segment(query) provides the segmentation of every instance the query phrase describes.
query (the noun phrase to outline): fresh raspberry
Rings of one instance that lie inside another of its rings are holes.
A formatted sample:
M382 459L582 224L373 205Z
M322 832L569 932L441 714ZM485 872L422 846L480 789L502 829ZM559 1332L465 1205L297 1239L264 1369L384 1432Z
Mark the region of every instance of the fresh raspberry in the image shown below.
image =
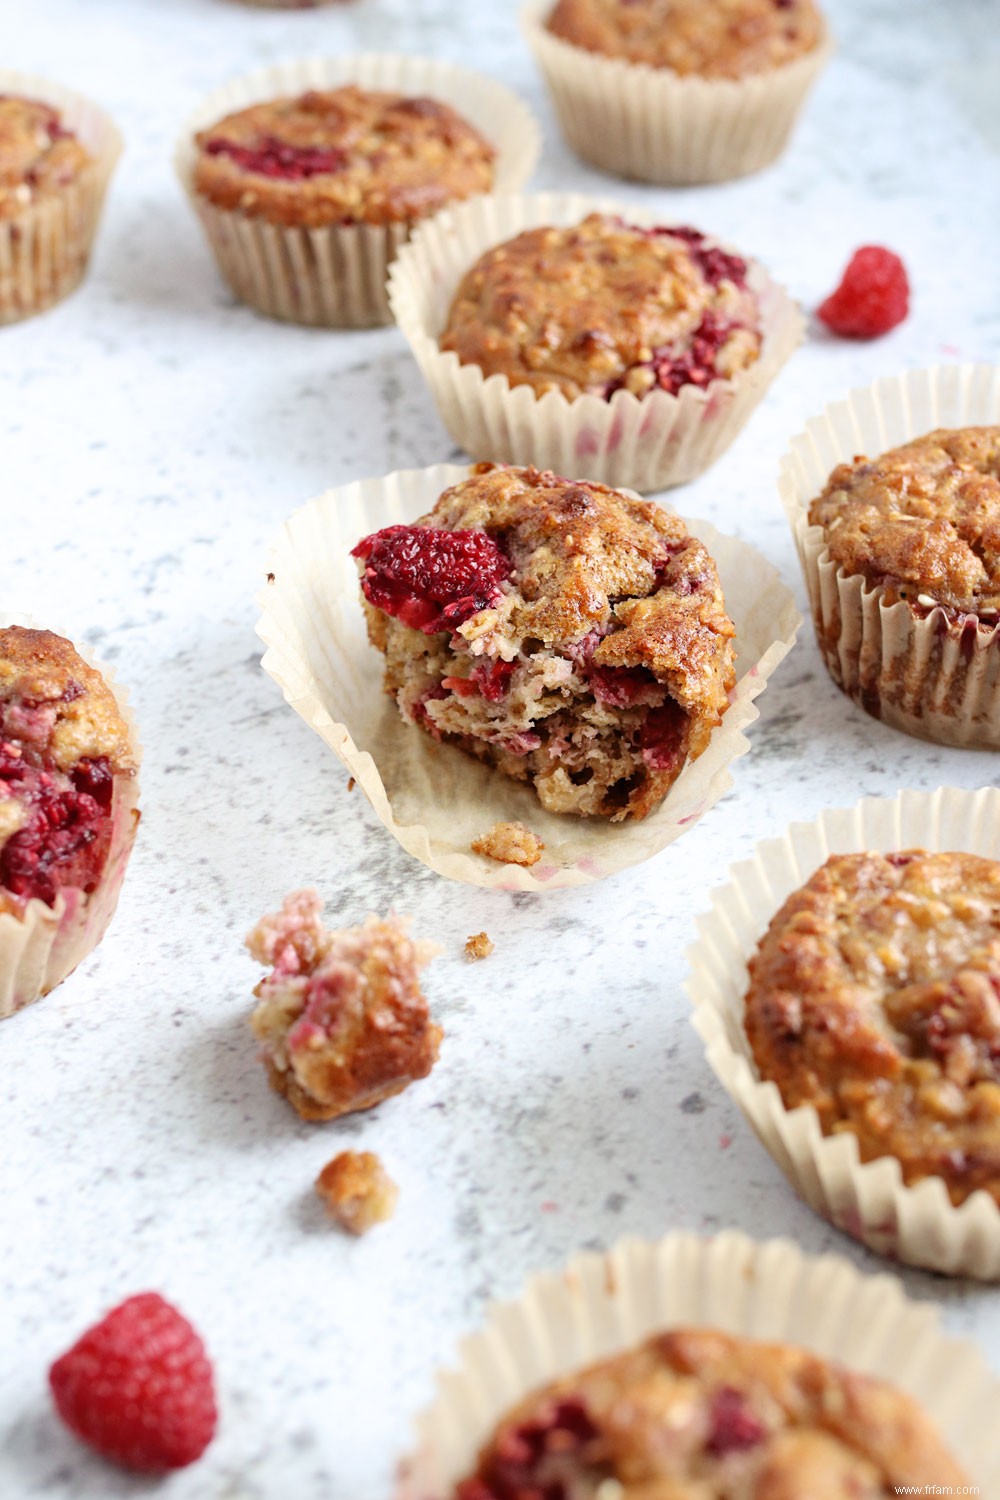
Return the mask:
M89 1331L50 1368L49 1379L58 1414L77 1436L107 1458L139 1471L160 1472L187 1466L200 1457L215 1434L217 1419L212 1369L199 1336L185 1318L157 1293L143 1293L125 1300Z
M296 146L284 142L272 135L263 135L254 146L245 146L222 137L215 137L205 143L204 149L208 155L228 157L244 170L277 179L308 180L315 176L334 173L342 169L347 161L346 152L336 148Z
M451 531L440 528L399 525L386 528L363 539L351 552L366 564L361 588L369 602L411 627L429 634L454 629L473 615L496 604L502 596L500 582L509 576L510 566L494 540L486 532L470 529Z
M871 339L885 334L905 319L909 309L909 282L903 262L894 252L879 246L865 246L854 252L838 288L817 308L817 317L840 337Z

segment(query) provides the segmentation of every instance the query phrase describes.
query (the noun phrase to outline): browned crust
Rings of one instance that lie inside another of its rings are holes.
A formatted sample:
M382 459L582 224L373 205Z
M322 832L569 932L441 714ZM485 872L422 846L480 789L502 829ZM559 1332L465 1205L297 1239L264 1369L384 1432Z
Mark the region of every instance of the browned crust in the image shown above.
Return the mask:
M59 110L47 103L18 96L0 96L0 220L17 216L36 203L60 195L93 164L93 158L73 133L63 123Z
M413 221L437 211L448 202L491 190L496 150L450 106L442 101L346 87L258 103L228 115L197 134L198 155L194 175L194 189L220 209L234 210L281 225L311 227L359 222L376 225ZM331 149L345 154L337 169L301 179L273 177L242 165L227 154L209 155L207 145L221 139L254 150L269 138L295 148Z
M130 732L112 692L99 671L85 662L69 640L48 631L12 626L0 629L0 705L7 711L28 703L49 706L55 719L47 749L59 770L71 770L81 759L106 757L117 774L132 775L136 770L136 758ZM84 691L67 699L63 695L79 688Z
M804 1349L785 1344L756 1342L708 1329L683 1328L652 1337L641 1346L562 1379L533 1394L501 1422L494 1437L482 1451L477 1472L487 1483L494 1464L526 1450L517 1433L536 1424L544 1428L562 1403L581 1404L597 1434L579 1446L570 1438L560 1451L568 1455L561 1473L570 1479L576 1467L590 1478L607 1476L624 1484L624 1496L752 1495L763 1500L791 1500L806 1496L834 1500L893 1493L893 1485L960 1486L969 1478L946 1449L925 1412L909 1395L882 1381L842 1368ZM712 1451L720 1393L731 1409L736 1405L758 1436L757 1441ZM463 1500L486 1500L494 1491L467 1484L457 1490Z
M813 0L670 0L564 0L558 0L546 23L548 30L561 39L592 52L687 75L733 79L764 72L791 62L818 46L824 33L821 15Z
M776 1082L786 1108L814 1106L825 1134L849 1132L857 1138L862 1161L895 1156L907 1183L941 1176L955 1204L983 1188L1000 1203L1000 863L968 854L910 851L897 855L865 854L832 857L777 913L752 960L745 1015L746 1030L761 1078Z
M832 560L849 575L859 575L882 590L887 604L906 599L918 614L938 603L953 611L974 615L992 629L1000 618L1000 426L936 430L871 460L861 457L834 469L822 493L809 504L808 523L820 526Z

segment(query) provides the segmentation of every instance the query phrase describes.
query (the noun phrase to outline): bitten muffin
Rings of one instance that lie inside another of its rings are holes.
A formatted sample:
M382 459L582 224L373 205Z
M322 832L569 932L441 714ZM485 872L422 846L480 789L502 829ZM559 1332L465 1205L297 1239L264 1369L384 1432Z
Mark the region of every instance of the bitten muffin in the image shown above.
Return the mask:
M373 1107L429 1074L437 1058L443 1032L431 1019L419 982L420 971L439 950L435 943L410 939L400 919L370 917L359 927L330 932L321 921L322 901L313 889L287 896L279 913L263 918L245 940L253 957L273 970L255 989L258 1004L250 1019L272 1087L285 1096L305 1120L327 1120Z
M491 189L495 149L449 105L435 99L371 91L348 85L258 103L230 114L198 133L194 189L213 205L280 225L313 228L332 225L409 223L433 213L449 202Z
M0 629L0 1015L29 1003L61 981L100 940L113 913L139 815L135 810L137 757L130 730L112 692L98 670L84 662L69 640L47 631L11 626ZM33 960L27 957L32 941L39 945Z
M534 1394L504 1420L481 1453L476 1473L458 1484L453 1500L536 1500L543 1495L616 1500L790 1500L880 1500L904 1486L959 1486L969 1482L914 1399L888 1384L837 1366L793 1345L757 1342L708 1329L680 1329L652 1337L640 1347L562 1379Z
M546 24L553 36L594 53L656 68L667 68L682 76L694 75L715 79L738 79L785 65L818 46L824 34L820 14L813 0L557 0Z
M441 350L454 352L462 363L478 365L486 377L501 374L514 386L530 385L539 396L556 389L571 400L588 392L609 400L620 389L642 398L657 388L676 396L685 385L705 388L715 379L730 379L757 362L763 341L758 295L747 285L748 262L708 241L699 231L684 226L636 228L616 216L594 213L572 228L531 228L482 255L459 284L440 342Z
M370 639L386 658L384 685L407 722L476 756L514 779L529 782L548 811L621 820L646 817L660 804L688 760L701 754L725 711L734 678L733 626L727 614L715 565L701 542L688 534L681 519L627 493L532 470L480 464L413 525L388 527L363 539L355 548Z
M59 110L45 102L21 97L0 95L0 218L7 219L21 214L24 209L61 195L70 184L78 182L86 170L93 165L93 157L71 129L66 126Z
M1000 863L969 854L912 852L834 856L778 911L752 960L745 1009L746 1031L761 1078L775 1082L787 1109L812 1105L825 1134L853 1133L863 1162L890 1155L899 1161L907 1185L931 1176L942 1178L955 1205L982 1188L1000 1204Z

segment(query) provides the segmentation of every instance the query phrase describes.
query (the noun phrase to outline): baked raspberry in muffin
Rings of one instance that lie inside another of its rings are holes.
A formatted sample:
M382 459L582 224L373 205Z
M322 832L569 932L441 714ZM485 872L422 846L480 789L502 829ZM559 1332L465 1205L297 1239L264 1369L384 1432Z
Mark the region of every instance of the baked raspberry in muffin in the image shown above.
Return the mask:
M653 67L669 69L682 76L694 75L714 79L739 79L785 65L820 45L824 33L820 14L813 0L558 0L545 23L549 32L566 42L604 56Z
M64 122L58 109L42 101L16 96L0 95L0 219L19 216L24 209L62 194L93 165L93 157L76 135Z
M679 518L636 496L530 469L479 464L413 525L390 526L361 540L356 548L370 640L386 657L385 686L407 721L531 785L548 811L619 819L645 817L660 804L688 760L702 753L724 712L734 680L733 630L712 558Z
M881 1500L907 1486L960 1486L968 1480L913 1399L887 1383L847 1370L795 1346L754 1341L707 1329L680 1329L652 1337L641 1346L558 1381L531 1396L501 1423L480 1456L476 1473L458 1484L453 1500L681 1500Z
M327 1120L373 1107L429 1074L438 1056L442 1032L433 1022L419 984L420 971L439 950L435 943L410 939L400 919L369 916L362 926L331 932L321 922L322 901L313 889L287 896L279 913L263 918L246 939L251 956L272 969L254 990L258 1003L250 1020L273 1088L284 1095L305 1120Z
M412 222L438 210L445 203L491 189L495 148L449 105L433 98L405 96L348 86L262 102L229 114L197 134L194 190L215 206L285 226L316 227L362 223L377 225Z
M589 393L608 399L624 389L641 398L657 388L676 396L685 385L707 388L712 381L732 378L758 361L762 340L759 298L748 284L748 262L708 240L700 231L681 226L648 229L630 225L618 216L593 213L576 226L531 228L484 254L466 274L456 292L440 342L441 350L454 352L462 363L478 365L486 376L503 375L513 386L530 385L539 396L556 389L570 399Z
M379 1223L388 1221L393 1215L398 1199L398 1189L383 1167L378 1155L368 1152L345 1151L340 1153L325 1165L316 1181L316 1189L332 1219L342 1228L359 1237Z
M787 1109L812 1105L825 1135L849 1133L856 1137L862 1162L889 1155L899 1161L905 1184L940 1176L955 1205L982 1188L1000 1204L1000 863L971 854L910 852L832 856L778 911L751 962L745 1013L746 1031L761 1078L775 1082Z
M60 982L100 940L113 912L138 819L135 809L137 758L130 732L115 697L98 670L84 662L69 641L48 631L11 626L0 629L0 1015L28 1003ZM35 962L31 974L18 972L16 954L23 955L26 923L42 928L35 940L48 946L43 963Z

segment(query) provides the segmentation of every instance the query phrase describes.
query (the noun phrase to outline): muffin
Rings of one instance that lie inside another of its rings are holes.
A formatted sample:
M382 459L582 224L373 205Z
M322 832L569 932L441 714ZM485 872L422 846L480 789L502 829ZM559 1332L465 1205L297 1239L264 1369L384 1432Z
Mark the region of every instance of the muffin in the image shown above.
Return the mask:
M533 788L546 811L617 821L645 818L659 806L687 762L701 755L722 718L735 680L733 636L714 561L680 519L637 497L535 470L481 464L470 477L444 492L433 509L411 526L389 526L360 540L355 549L370 640L385 655L385 688L406 721Z
M364 326L389 321L384 284L389 261L417 223L449 203L492 191L500 182L519 184L531 169L538 146L532 120L518 100L488 79L417 59L375 57L282 67L237 83L208 100L184 138L178 162L181 177L204 224L222 273L238 297L269 316L324 326Z
M848 585L829 606L819 590L813 592L819 648L836 683L870 713L912 733L947 743L1000 747L1000 425L935 430L871 460L862 456L834 468L822 492L808 505L807 524L819 528L823 558Z
M768 166L783 150L812 82L829 55L830 45L824 19L812 0L592 0L529 0L525 14L526 33L551 91L560 123L571 147L587 161L619 175L659 183L692 183L729 180Z
M959 1487L969 1478L944 1446L923 1410L910 1396L884 1382L846 1369L790 1344L761 1342L706 1328L679 1328L650 1337L645 1343L537 1390L502 1421L480 1455L476 1471L453 1490L454 1500L530 1500L551 1495L633 1500L656 1496L698 1500L740 1496L742 1500L874 1500L908 1485Z
M760 266L694 228L646 222L641 212L576 195L548 195L474 202L448 211L422 227L392 268L389 301L429 382L448 432L475 459L529 464L646 492L685 482L702 473L731 443L800 339L803 322L794 304Z
M13 322L43 311L72 293L85 274L107 183L121 146L112 123L86 102L68 92L0 71L0 323ZM49 89L52 100L21 94L18 86Z
M548 226L527 230L484 254L461 280L440 341L442 351L453 351L462 363L480 366L486 379L499 374L512 386L529 385L539 397L555 389L570 400L589 393L607 400L623 389L641 399L657 388L677 397L685 384L707 389L714 380L734 378L758 360L762 339L759 299L747 283L747 261L708 242L699 231L685 227L645 229L625 223L620 217L594 213L567 229Z
M906 1185L939 1176L956 1206L980 1189L1000 1199L1000 863L971 854L911 852L834 855L780 908L751 962L745 1013L746 1032L760 1076L775 1083L788 1111L807 1104L816 1110L824 1135L852 1134L863 1162L888 1155L899 1162Z
M114 912L138 821L136 780L138 759L129 722L100 672L83 660L69 641L50 632L14 625L0 629L0 1017L31 1003L60 983L100 941Z
M252 957L272 970L254 990L258 1003L250 1019L272 1087L287 1098L304 1120L323 1121L372 1108L430 1073L437 1059L442 1033L432 1020L419 983L420 971L438 951L437 944L411 939L400 919L368 917L362 926L331 932L321 922L322 902L314 890L305 890L286 897L280 912L263 918L245 940Z

